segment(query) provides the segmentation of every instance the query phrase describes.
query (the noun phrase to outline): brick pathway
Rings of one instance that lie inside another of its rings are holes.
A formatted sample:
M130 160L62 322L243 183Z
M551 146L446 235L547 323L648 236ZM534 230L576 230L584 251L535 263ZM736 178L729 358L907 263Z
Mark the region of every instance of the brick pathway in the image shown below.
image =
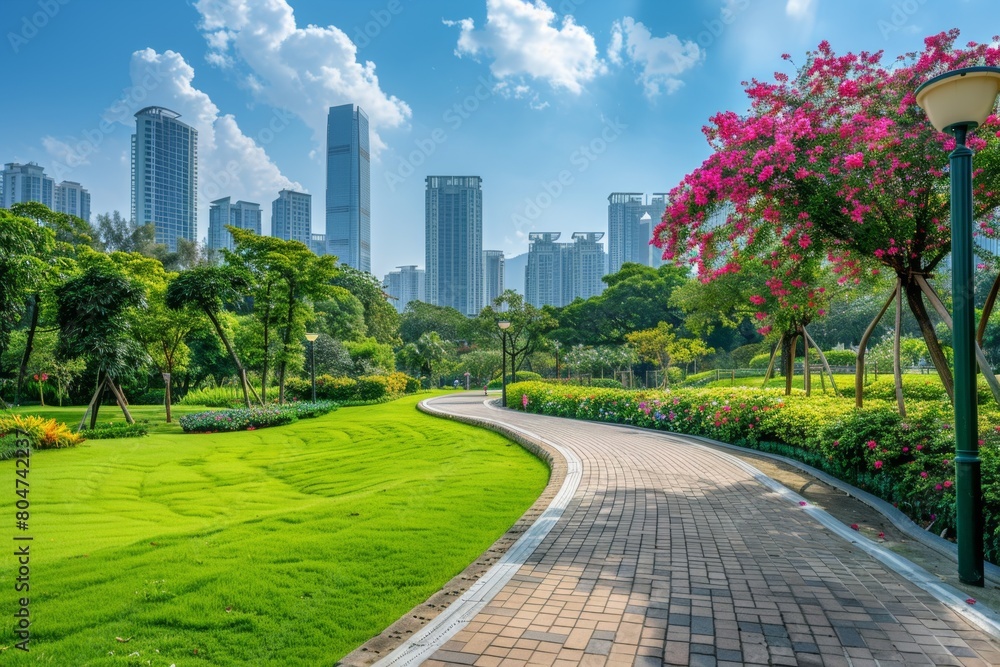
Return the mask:
M434 408L464 415L501 419L573 450L583 461L583 478L570 507L527 562L481 613L423 664L430 666L453 665L833 665L837 666L1000 665L1000 647L937 600L822 527L799 508L760 485L747 472L707 450L688 446L682 437L630 431L606 425L490 410L479 396L458 394L433 401Z

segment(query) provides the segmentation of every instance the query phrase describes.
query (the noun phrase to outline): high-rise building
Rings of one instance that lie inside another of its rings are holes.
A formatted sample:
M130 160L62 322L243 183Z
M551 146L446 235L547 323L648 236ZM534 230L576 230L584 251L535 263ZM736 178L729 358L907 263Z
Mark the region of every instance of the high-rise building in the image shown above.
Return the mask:
M228 249L232 251L235 247L235 243L231 233L226 229L227 225L238 228L251 230L260 235L262 231L261 212L259 204L250 202L240 201L232 204L230 196L211 202L209 213L209 223L207 247L214 250Z
M132 137L132 220L139 225L153 223L155 228L155 242L165 244L170 251L176 251L178 237L196 241L197 231L197 130L177 120L181 115L168 109L153 106L145 108L136 113L136 132Z
M402 313L411 301L425 301L425 271L414 265L398 266L396 271L390 272L385 277L383 283L384 290L392 300L392 304L398 312Z
M572 236L574 242L572 246L572 290L568 303L577 298L587 299L601 294L606 286L601 279L605 274L606 260L607 256L600 241L605 236L604 232L576 232Z
M327 247L326 242L326 234L311 233L311 241L309 245L314 254L321 256L326 254Z
M535 232L529 234L529 249L525 274L525 301L538 308L547 305L559 307L567 305L577 298L587 298L600 294L605 286L600 278L604 275L605 257L603 246L599 241L605 236L603 232L573 233L573 243L559 243L560 232Z
M425 239L426 301L435 305L452 307L469 316L477 316L482 306L483 291L482 234L482 179L477 176L427 176L426 181L425 206Z
M54 195L55 189L54 179L44 175L44 168L33 162L27 164L7 163L2 173L3 186L2 195L3 208L10 208L14 203L39 202L51 209L55 209Z
M530 232L528 258L525 272L525 301L536 307L546 305L561 306L565 305L572 271L570 249L569 244L556 242L562 234L558 232Z
M280 191L277 199L272 202L271 235L276 238L298 241L312 248L312 228L311 195L285 189Z
M503 251L499 250L485 250L483 254L483 282L484 294L483 305L490 305L501 295L504 290L505 276L505 260Z
M78 217L89 222L90 218L90 204L91 200L89 192L76 182L63 181L55 187L54 196L54 210Z
M369 118L360 107L352 104L330 107L328 115L327 141L326 226L327 253L335 255L343 263L366 272L371 271Z
M648 199L641 193L612 193L608 199L608 231L609 243L608 250L609 262L608 271L615 274L626 261L649 266L658 266L660 262L655 252L651 254L649 243L652 238L652 232L661 219L666 209L666 195L662 193L655 193Z

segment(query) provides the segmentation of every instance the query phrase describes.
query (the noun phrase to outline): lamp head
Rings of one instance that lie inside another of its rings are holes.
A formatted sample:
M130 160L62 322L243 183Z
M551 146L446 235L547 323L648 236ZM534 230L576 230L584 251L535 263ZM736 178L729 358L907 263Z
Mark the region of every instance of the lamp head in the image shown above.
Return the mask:
M308 341L312 343L313 342L318 338L319 334L317 333L307 333L306 332L305 337Z
M502 320L498 322L498 325L500 329L505 330L509 328L511 324L510 321L506 320Z
M934 77L930 79L917 88L916 95L917 104L925 111L933 126L940 131L947 132L960 128L971 130L983 123L994 110L997 96L1000 91L1000 68L994 67L978 66L954 70Z

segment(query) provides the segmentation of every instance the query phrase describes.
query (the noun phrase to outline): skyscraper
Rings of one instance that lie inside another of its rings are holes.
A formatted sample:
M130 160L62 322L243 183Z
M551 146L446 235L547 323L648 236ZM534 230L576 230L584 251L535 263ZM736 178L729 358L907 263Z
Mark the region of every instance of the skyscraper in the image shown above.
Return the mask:
M226 225L253 231L257 234L261 235L261 210L259 204L241 201L232 204L230 196L211 202L209 213L209 226L207 244L208 248L216 250L227 249L232 251L235 247L235 243L231 233L226 229Z
M609 273L616 273L624 262L631 262L651 266L658 265L658 257L650 253L649 242L652 237L652 231L661 219L666 207L666 195L662 193L654 193L647 201L643 193L612 193L608 199Z
M55 209L54 200L55 188L54 179L45 176L43 168L36 163L30 162L26 164L7 163L2 173L3 186L2 195L2 206L9 209L12 204L27 202L39 202L51 209Z
M155 242L165 244L170 251L176 251L178 237L195 241L197 233L197 130L177 120L181 115L161 107L147 107L136 113L136 132L132 137L132 220L139 225L153 223L155 227Z
M481 178L477 176L427 176L426 181L425 206L425 241L426 297L428 302L435 305L452 307L469 316L476 316L482 307L483 290L482 237L482 199Z
M277 199L272 202L271 235L284 240L296 240L312 248L312 228L311 195L286 189L280 191Z
M588 298L602 293L604 285L600 278L604 275L605 255L602 244L598 243L604 236L604 232L574 232L572 243L559 243L560 232L535 232L529 234L530 243L525 274L525 301L537 308L547 305L559 307L567 305L577 298Z
M352 104L330 107L328 115L326 207L326 238L328 253L336 255L341 262L368 273L371 269L369 119L360 107Z
M63 181L54 188L54 210L78 217L89 222L90 218L90 193L76 182Z
M483 306L490 305L501 295L504 290L505 274L505 260L503 251L499 250L485 250L483 254L483 283L484 293Z
M577 232L572 235L574 242L572 248L572 291L568 303L577 298L587 299L599 295L603 292L605 285L601 279L605 274L606 254L600 240L605 236L604 232Z
M568 290L568 285L571 272L571 258L569 245L556 242L562 234L558 232L530 232L528 258L525 272L525 301L539 309L542 305L565 306Z
M398 312L402 313L411 301L425 301L425 271L414 265L398 266L396 271L390 272L384 278L383 287L391 299L394 306Z

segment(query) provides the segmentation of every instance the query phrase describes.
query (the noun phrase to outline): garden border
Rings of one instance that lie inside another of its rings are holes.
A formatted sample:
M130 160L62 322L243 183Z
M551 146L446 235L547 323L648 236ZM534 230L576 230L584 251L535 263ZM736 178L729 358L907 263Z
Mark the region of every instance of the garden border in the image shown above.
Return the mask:
M423 399L417 405L418 409L428 414L496 432L516 443L544 462L550 471L549 482L537 500L504 534L467 568L457 575L427 600L407 612L397 621L367 642L342 658L336 665L374 665L383 667L420 664L469 623L492 599L516 573L556 523L575 494L582 476L582 462L571 452L529 431L509 426L498 421L458 416L434 408L426 404L447 395ZM413 617L420 619L437 612L426 624L384 656L376 653L386 639L400 636L404 625ZM505 550L504 554L480 576L477 572L489 553ZM457 598L448 596L448 591L463 590L462 586L478 576L478 580ZM488 398L484 403L493 410L496 399Z

